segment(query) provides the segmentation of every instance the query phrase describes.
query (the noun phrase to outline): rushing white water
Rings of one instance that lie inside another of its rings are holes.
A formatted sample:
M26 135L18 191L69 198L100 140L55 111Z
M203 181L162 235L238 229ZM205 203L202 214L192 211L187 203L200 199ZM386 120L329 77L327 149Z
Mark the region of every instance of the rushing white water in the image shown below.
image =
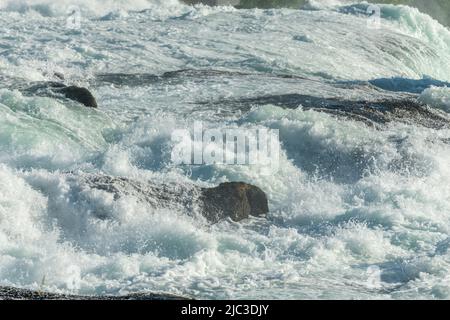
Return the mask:
M229 7L186 6L175 1L100 1L0 0L0 72L0 284L82 294L121 294L140 291L160 291L206 298L450 298L450 165L450 131L391 122L382 130L302 108L288 110L272 105L254 105L248 113L229 110L216 101L226 99L290 93L356 99L394 96L398 93L382 92L363 81L395 77L412 79L411 87L435 79L434 86L424 89L419 100L449 113L450 90L442 84L450 81L450 31L430 17L406 6L382 5L381 29L367 28L366 5L338 4L310 10L239 10ZM223 221L213 226L183 210L151 209L130 196L115 201L109 193L78 189L76 178L85 171L155 181L214 186L223 181L244 181L261 187L268 194L270 211L267 219L252 219L239 223ZM191 128L193 120L202 120L206 128L268 128L280 130L280 161L279 170L263 176L258 166L224 166L176 167L171 161L171 133L178 128ZM97 110L82 108L74 103L51 98L27 96L13 88L19 83L52 80L54 71L65 75L65 82L89 86L100 104ZM95 83L95 74L116 72L158 74L181 69L194 69L245 72L204 76L181 75L175 79L136 86ZM79 29L68 25L67 9L72 4L81 11ZM101 210L111 219L98 220L90 213ZM274 76L282 74L308 78L312 80Z

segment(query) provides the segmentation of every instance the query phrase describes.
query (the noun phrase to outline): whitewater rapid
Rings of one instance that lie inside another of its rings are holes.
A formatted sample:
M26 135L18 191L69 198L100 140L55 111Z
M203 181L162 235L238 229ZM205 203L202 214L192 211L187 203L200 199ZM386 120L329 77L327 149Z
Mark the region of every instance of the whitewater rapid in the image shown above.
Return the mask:
M202 298L324 298L365 299L450 298L450 130L393 122L377 130L361 122L346 120L313 110L285 109L269 104L254 106L248 111L226 109L219 101L275 94L297 94L355 100L397 97L398 91L384 91L368 82L375 80L389 87L390 78L411 79L404 89L429 106L450 112L450 30L431 18L408 6L381 5L381 29L367 28L366 4L332 3L324 7L312 2L309 10L277 9L240 10L230 7L187 6L174 0L98 1L0 0L0 285L79 294L126 294L132 292L165 292ZM243 181L257 185L268 194L270 212L267 219L253 218L240 223L225 221L212 225L184 210L153 209L130 196L115 201L111 195L97 190L78 190L67 174L98 173L150 181L211 187L225 181ZM176 166L171 160L173 129L191 128L195 119L208 128L266 128L279 130L280 163L277 170L262 176L259 166ZM54 81L54 72L65 75L65 83L88 86L100 105L96 111L63 100L26 95L15 87L36 81ZM98 81L95 75L113 73L145 73L158 75L179 69L228 71L211 75L182 74L170 80L143 85L119 85ZM72 4L80 13L79 29L67 24L68 9ZM108 212L110 219L98 220L91 213L97 211Z

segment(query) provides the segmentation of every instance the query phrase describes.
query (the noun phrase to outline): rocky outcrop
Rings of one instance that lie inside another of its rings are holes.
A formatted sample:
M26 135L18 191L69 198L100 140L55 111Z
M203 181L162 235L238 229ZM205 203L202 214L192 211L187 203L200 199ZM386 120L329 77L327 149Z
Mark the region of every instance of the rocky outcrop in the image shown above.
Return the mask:
M207 189L201 189L201 194L200 198L203 208L203 214L209 221L216 222L224 218L228 217L235 221L240 221L251 216L261 216L265 214L269 211L267 198L264 192L259 188L255 186L240 182L232 182L228 183L221 183L218 187Z
M156 208L183 208L192 211L199 211L210 223L215 223L221 220L229 218L237 222L248 218L251 216L262 216L268 213L268 201L266 195L260 188L253 185L241 182L235 182L223 183L214 188L201 188L194 185L173 185L169 184L163 185L153 183L149 181L145 182L119 177L114 177L102 175L84 175L81 180L82 188L87 187L108 192L113 194L115 201L124 196L131 196ZM103 219L107 218L107 213L98 211L94 213L98 218Z
M91 92L86 88L75 86L68 86L64 84L57 82L40 82L29 87L23 90L24 94L32 95L48 97L57 98L63 98L71 100L79 103L87 107L93 108L97 108L97 102L95 98Z
M116 86L126 86L131 87L142 86L146 86L151 84L160 83L174 84L180 81L187 80L202 79L206 79L214 77L233 76L249 76L249 73L232 71L215 70L193 69L180 69L182 70L169 71L159 75L148 73L111 73L97 74L90 84L97 85L112 84Z
M227 77L240 79L244 77L269 77L267 81L274 79L290 79L297 81L299 88L306 87L305 92L310 92L316 87L319 92L325 88L331 92L336 91L336 97L319 97L309 94L300 94L296 93L227 99L211 101L193 101L198 111L215 110L220 106L221 114L241 113L250 111L253 106L262 105L273 105L285 108L294 109L300 106L305 110L314 110L334 115L340 118L349 120L360 121L380 129L386 124L392 122L399 122L424 126L437 129L450 128L450 117L447 113L425 104L418 99L418 93L433 85L445 86L447 83L431 79L424 79L420 80L397 78L389 79L377 79L366 82L342 82L330 83L288 74L276 74L264 75L252 73L217 70L188 69L167 72L160 75L141 73L134 74L120 73L97 74L90 84L94 86L109 84L117 86L145 86L164 83L171 85L188 81L213 81ZM349 96L347 89L351 91L360 90L363 98L353 100L341 98Z
M95 97L92 94L88 89L82 87L72 86L68 86L60 89L55 92L61 93L65 98L66 98L80 103L87 107L96 108L98 107Z
M191 5L198 4L202 4L212 6L229 6L227 5L235 6L239 6L241 0L182 0L187 4Z
M362 122L376 127L392 122L399 122L424 126L429 128L440 129L450 128L450 118L448 114L435 108L432 108L422 103L412 96L408 98L397 99L359 100L347 100L332 98L323 98L306 95L296 94L286 94L282 95L273 95L250 98L237 99L214 102L215 105L221 105L231 109L238 109L244 111L249 111L253 105L275 105L283 108L294 109L302 106L304 110L314 110L334 115L343 118Z
M190 300L190 298L161 293L139 293L122 296L84 296L74 295L58 294L39 291L35 291L10 287L0 287L0 300Z
M410 93L419 94L428 88L432 86L441 87L450 87L450 82L445 82L430 78L416 79L412 79L397 77L392 78L380 78L367 81L372 85L387 91L398 92L406 92Z

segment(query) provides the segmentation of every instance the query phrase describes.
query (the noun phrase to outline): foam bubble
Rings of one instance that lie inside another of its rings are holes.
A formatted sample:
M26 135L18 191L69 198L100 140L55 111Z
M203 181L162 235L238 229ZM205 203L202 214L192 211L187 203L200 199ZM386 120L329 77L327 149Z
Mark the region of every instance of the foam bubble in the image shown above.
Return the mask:
M432 86L422 92L419 99L423 102L431 106L439 108L446 112L450 112L450 88L446 87L436 87Z

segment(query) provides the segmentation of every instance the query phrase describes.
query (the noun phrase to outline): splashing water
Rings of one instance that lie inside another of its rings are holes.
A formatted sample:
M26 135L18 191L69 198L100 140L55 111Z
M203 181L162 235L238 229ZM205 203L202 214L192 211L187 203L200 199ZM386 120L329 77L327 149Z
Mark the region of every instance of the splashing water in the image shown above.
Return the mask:
M380 131L361 123L302 108L286 109L270 104L254 104L248 112L223 109L219 101L275 94L295 94L361 100L376 96L395 97L396 92L385 93L365 81L395 77L415 80L410 86L422 85L429 77L442 84L450 82L450 31L427 15L407 6L381 5L381 29L367 29L366 5L342 3L313 10L283 9L237 9L230 7L189 6L175 1L0 1L0 78L2 82L0 93L0 284L39 289L45 276L46 290L83 294L125 294L130 292L161 291L204 298L363 298L449 298L450 172L450 130L425 128L413 124L389 123ZM111 195L100 190L80 190L78 178L86 172L186 185L214 186L223 181L244 181L261 187L268 194L270 210L267 219L251 219L238 224L226 220L212 226L183 210L152 209L131 196L115 201ZM279 130L280 164L277 171L261 176L258 166L224 166L176 167L171 161L171 133L178 128L191 128L193 119L202 121L207 128L266 128ZM89 86L101 106L98 110L83 109L73 103L53 98L27 96L15 87L19 83L50 80L54 72L63 73L66 82ZM178 69L221 70L213 76L179 75L169 80L137 85L96 83L96 75L104 73L143 73L160 75ZM450 93L446 86L426 86L418 99L448 114ZM76 5L82 14L79 29L66 28L67 5ZM100 209L111 218L98 220L91 213Z

